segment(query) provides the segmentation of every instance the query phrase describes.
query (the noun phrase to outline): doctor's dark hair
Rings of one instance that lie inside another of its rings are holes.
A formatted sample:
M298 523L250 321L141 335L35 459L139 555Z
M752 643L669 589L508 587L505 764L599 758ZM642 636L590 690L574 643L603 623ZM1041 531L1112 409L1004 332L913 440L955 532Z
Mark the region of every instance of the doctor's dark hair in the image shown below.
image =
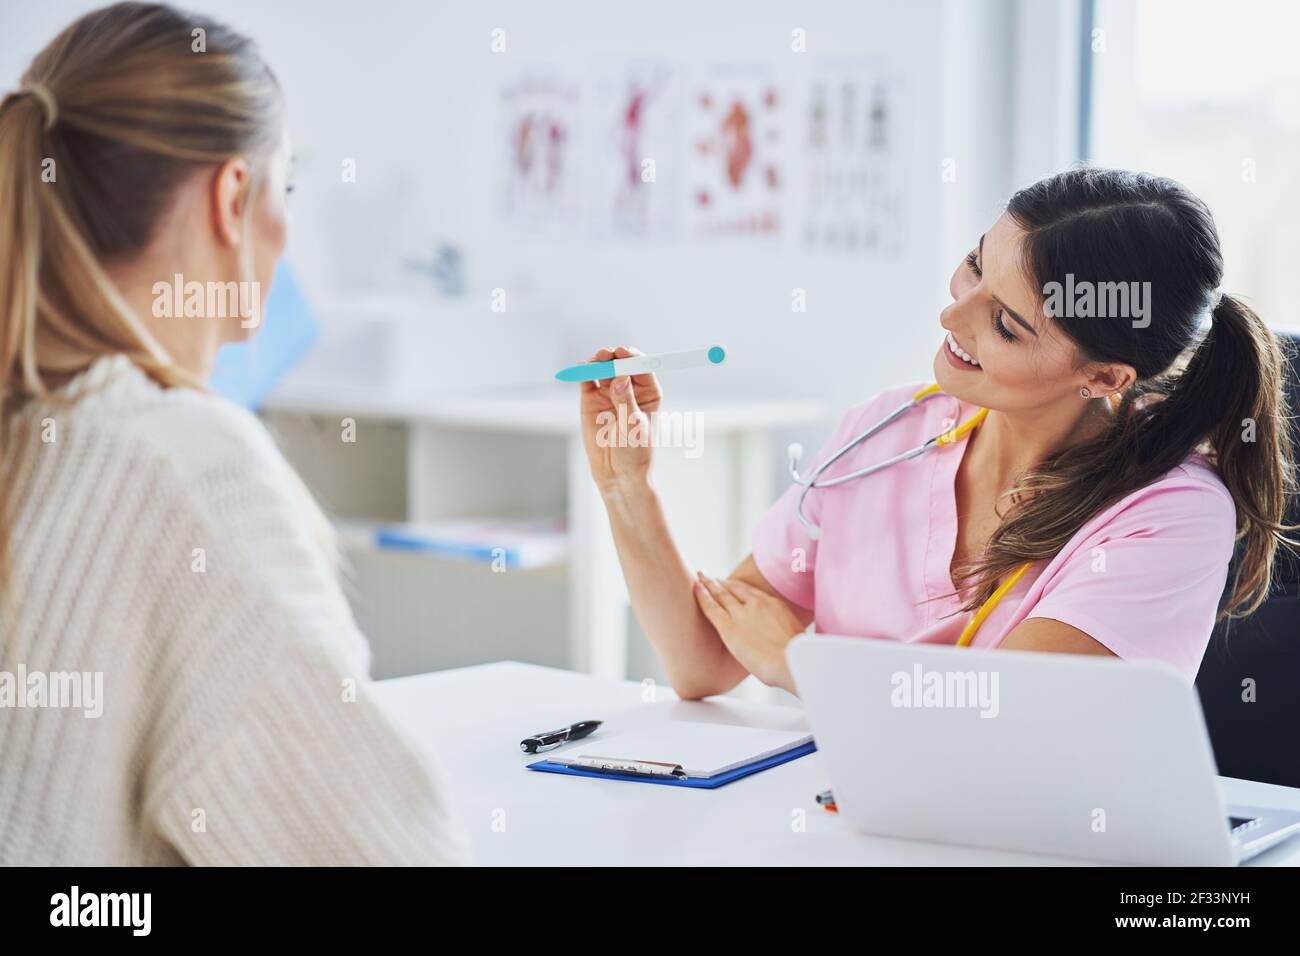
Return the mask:
M1127 495L1155 481L1198 450L1213 464L1235 503L1237 519L1236 574L1218 616L1241 617L1253 612L1267 596L1279 545L1296 543L1285 536L1296 527L1284 524L1284 505L1295 481L1283 386L1284 357L1279 340L1246 304L1226 293L1215 302L1224 270L1218 234L1209 208L1182 185L1165 177L1109 169L1075 168L1042 180L1014 194L1006 210L1024 232L1022 267L1039 291L1057 283L1150 283L1146 317L1137 326L1129 319L1051 315L1050 320L1078 347L1080 363L1123 363L1136 369L1136 383L1124 394L1108 429L1098 438L1050 456L1018 479L1011 502L982 556L959 571L958 581L973 611L993 593L1000 580L1024 562L1054 558L1088 520Z

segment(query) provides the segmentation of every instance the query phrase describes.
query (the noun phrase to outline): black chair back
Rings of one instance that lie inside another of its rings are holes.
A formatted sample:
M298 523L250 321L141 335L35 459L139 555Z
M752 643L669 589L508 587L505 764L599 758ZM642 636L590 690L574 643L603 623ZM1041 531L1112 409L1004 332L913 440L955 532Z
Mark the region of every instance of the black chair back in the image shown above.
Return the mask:
M1258 612L1243 620L1220 622L1214 630L1196 681L1219 772L1224 775L1300 788L1300 558L1285 550L1279 557L1275 588ZM1292 432L1300 449L1300 338L1282 335L1290 366L1287 393ZM1300 495L1294 495L1287 509L1287 523L1300 523Z

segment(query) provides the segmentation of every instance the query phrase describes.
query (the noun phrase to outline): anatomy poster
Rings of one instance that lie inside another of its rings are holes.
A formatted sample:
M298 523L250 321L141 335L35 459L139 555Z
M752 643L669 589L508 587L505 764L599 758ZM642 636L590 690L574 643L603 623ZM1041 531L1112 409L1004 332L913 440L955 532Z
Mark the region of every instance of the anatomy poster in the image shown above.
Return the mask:
M555 75L531 75L506 83L501 92L503 178L501 198L505 220L527 229L552 232L576 229L580 214L578 155L580 100L578 83Z
M597 236L668 237L675 228L678 196L680 128L679 111L670 67L664 63L643 63L601 73L594 81L591 127L596 130L591 168L593 189L588 193L591 203L592 230Z
M689 182L693 232L698 235L713 236L771 235L781 231L784 184L783 97L769 71L757 68L716 69L693 90L691 110L691 178Z
M898 257L901 243L901 188L898 101L898 87L879 69L866 64L825 71L813 78L803 116L804 173L807 177L801 228L804 247L814 250Z

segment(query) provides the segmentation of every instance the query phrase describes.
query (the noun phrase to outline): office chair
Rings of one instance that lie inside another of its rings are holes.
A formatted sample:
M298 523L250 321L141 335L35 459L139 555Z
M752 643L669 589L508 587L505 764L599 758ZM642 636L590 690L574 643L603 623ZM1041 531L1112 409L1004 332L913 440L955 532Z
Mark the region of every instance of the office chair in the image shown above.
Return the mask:
M1223 775L1300 788L1300 558L1284 550L1279 555L1272 592L1257 612L1244 620L1222 621L1215 627L1196 681L1219 772ZM1300 338L1279 334L1288 358L1287 402L1292 433L1300 450ZM1300 494L1292 496L1286 510L1286 523L1300 523ZM1248 688L1253 688L1254 702L1248 702Z

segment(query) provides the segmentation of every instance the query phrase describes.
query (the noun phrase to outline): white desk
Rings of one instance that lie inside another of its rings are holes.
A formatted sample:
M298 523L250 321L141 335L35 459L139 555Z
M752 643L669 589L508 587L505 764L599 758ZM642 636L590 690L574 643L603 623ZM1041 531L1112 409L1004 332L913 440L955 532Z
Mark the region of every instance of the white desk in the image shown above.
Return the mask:
M642 685L509 662L383 681L376 686L384 706L417 743L435 758L472 840L475 863L490 865L685 865L1069 865L1078 861L864 836L851 832L840 818L819 808L813 797L829 785L816 753L710 791L575 778L522 769L536 757L520 753L517 745L522 736L582 719L605 719L605 731L616 731L640 721L668 718L718 721L776 728L806 727L801 709L716 698L705 702L681 702L667 688L658 688L655 702L644 701ZM1300 790L1224 778L1226 797L1233 802L1300 808ZM1256 858L1251 864L1300 864L1300 841L1292 840Z

